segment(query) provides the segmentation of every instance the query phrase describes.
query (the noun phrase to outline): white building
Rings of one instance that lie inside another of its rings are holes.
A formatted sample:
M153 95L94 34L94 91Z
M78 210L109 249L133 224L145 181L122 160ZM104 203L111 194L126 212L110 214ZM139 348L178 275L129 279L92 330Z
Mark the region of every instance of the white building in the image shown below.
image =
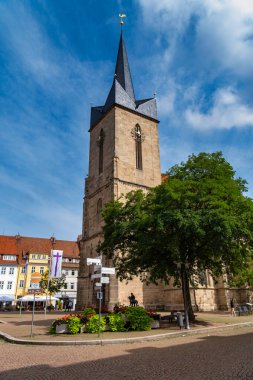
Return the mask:
M1 246L0 255L0 308L7 308L13 304L11 300L15 301L17 283L18 275L18 256L16 252L16 244L15 237L13 237L13 244L8 244Z
M64 250L64 247L63 250L62 269L62 273L66 276L66 288L62 288L60 292L56 294L56 297L63 298L65 303L66 300L71 300L73 304L72 306L72 310L76 309L75 308L77 296L77 284L79 264L80 259L79 256L79 251L74 247L76 249L68 250Z

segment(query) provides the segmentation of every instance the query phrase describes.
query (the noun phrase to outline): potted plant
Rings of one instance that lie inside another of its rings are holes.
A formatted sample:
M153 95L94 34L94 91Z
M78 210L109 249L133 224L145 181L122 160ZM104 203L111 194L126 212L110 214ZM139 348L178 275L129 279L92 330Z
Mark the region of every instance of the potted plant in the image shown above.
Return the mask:
M160 321L161 315L156 312L157 311L150 310L146 310L147 315L148 315L152 318L151 323L150 325L151 329L155 329L160 328Z

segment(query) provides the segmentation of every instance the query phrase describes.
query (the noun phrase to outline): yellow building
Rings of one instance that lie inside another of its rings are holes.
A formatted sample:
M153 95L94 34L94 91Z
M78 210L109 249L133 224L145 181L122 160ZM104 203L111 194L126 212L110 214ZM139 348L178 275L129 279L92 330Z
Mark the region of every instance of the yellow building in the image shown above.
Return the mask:
M36 272L40 273L42 276L49 268L49 254L44 252L28 251L22 259L22 263L19 266L18 270L18 274L16 294L16 298L19 298L27 294L28 294L28 289L32 287L31 284L31 275Z

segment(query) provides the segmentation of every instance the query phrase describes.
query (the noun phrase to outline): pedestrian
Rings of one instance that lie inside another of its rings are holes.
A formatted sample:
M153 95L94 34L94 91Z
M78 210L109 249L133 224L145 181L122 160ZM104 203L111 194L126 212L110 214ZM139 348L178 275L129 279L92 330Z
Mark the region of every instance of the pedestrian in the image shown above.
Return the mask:
M73 303L70 299L68 302L68 308L67 306L69 313L71 311L73 306Z
M236 317L235 307L235 303L233 297L230 301L231 312L231 316Z

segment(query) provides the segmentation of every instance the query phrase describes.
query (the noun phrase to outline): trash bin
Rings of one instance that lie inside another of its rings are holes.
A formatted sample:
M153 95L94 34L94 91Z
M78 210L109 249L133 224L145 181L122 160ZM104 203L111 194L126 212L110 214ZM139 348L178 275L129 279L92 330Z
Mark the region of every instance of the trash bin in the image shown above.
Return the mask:
M177 312L177 322L180 329L181 330L184 325L183 320L183 316L181 312Z

